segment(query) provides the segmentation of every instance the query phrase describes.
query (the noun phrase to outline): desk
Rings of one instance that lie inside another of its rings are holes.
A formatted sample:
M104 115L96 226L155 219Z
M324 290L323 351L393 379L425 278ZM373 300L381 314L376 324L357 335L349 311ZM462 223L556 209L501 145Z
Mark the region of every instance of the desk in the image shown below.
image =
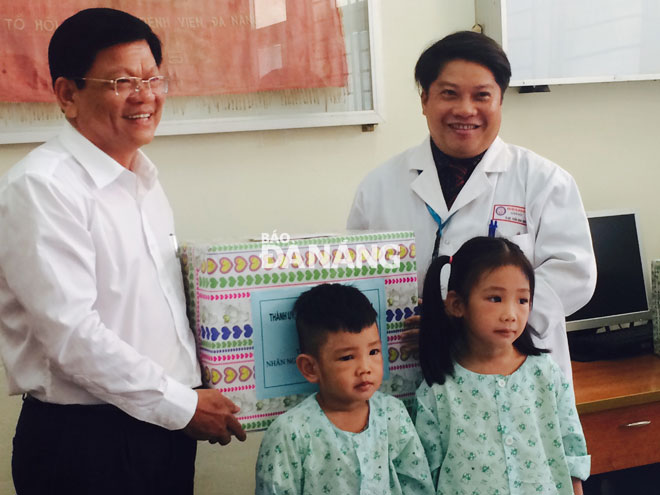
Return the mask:
M660 357L650 354L630 358L613 360L588 362L573 362L573 376L577 408L586 438L588 450L592 457L591 475L655 463L660 463Z

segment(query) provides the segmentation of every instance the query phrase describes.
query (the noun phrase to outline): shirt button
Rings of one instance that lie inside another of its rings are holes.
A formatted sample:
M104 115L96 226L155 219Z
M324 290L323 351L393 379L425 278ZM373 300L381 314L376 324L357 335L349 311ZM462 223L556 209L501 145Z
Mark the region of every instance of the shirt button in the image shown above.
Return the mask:
M513 445L514 441L513 437L509 436L507 438L506 436L505 443L508 447L509 446Z
M503 379L501 378L497 380L497 382L498 386L504 388L506 385L506 381Z
M448 239L446 239L443 241L445 245L450 245L451 243L452 242Z

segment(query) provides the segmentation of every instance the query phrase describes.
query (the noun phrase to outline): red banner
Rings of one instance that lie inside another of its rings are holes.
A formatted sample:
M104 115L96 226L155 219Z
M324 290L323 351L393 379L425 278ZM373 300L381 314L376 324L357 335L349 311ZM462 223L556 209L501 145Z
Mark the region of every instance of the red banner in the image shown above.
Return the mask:
M301 88L344 87L347 83L347 68L341 18L334 0L34 0L25 1L0 0L0 101L27 102L54 102L47 60L47 47L53 32L62 21L77 11L91 7L111 7L131 13L147 22L162 40L164 48L163 72L171 78L170 93L175 96L233 94Z

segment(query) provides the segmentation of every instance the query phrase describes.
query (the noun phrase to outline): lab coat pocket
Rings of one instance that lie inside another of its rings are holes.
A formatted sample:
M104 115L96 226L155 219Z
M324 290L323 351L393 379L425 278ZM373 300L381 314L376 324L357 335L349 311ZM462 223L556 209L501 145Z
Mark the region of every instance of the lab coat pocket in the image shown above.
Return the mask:
M509 238L509 240L517 245L523 252L531 263L533 263L534 251L533 237L528 233L523 234L515 235Z

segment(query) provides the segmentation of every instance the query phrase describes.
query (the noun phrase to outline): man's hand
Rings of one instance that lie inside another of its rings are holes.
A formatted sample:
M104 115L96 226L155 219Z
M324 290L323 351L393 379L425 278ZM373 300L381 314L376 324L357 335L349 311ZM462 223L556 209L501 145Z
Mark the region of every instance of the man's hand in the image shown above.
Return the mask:
M419 350L419 331L421 323L421 316L417 315L413 315L404 320L404 332L402 332L402 349L411 354L416 354ZM417 304L421 307L422 299L419 297Z
M208 440L212 443L218 442L222 445L227 445L231 440L231 434L241 441L246 440L246 433L234 415L240 411L239 407L217 390L205 389L197 389L198 403L192 419L183 431L188 435L198 440Z

